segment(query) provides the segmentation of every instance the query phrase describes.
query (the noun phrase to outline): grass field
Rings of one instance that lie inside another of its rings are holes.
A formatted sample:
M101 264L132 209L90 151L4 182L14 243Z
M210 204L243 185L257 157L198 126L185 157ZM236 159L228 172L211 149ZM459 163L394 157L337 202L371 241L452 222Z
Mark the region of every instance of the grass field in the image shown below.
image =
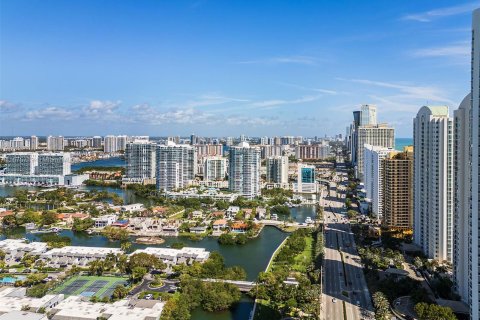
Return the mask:
M77 276L70 278L54 289L54 293L60 294L64 294L65 296L76 295L83 295L88 297L95 296L98 298L110 297L114 289L119 285L123 285L127 282L127 278L117 277L95 276Z
M313 258L313 236L309 236L305 238L306 245L304 251L299 254L295 257L295 263L292 269L301 272L306 272L306 268L311 262Z

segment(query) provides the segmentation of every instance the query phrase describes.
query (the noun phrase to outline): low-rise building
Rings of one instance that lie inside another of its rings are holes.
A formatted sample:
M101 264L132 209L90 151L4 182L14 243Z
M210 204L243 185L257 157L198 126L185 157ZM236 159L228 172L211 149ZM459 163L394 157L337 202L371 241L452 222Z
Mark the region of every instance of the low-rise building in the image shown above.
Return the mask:
M0 315L0 320L20 320L18 319L25 320L48 320L48 316L42 313L37 313L25 311L11 311Z
M196 234L201 234L206 233L207 229L208 228L204 226L200 226L198 227L194 227L190 228L190 232Z
M204 215L202 211L198 210L196 210L192 212L191 215L192 218L195 219L203 218Z
M111 225L117 220L117 216L115 215L104 215L93 219L94 221L94 227L97 228L103 228L107 226Z
M59 303L64 298L63 294L53 295L55 294L48 294L40 298L26 297L26 288L22 287L21 288L9 287L0 287L0 313L8 313L14 311L20 311L28 306L28 311L37 312L41 310L49 311Z
M258 207L256 209L256 218L260 220L265 219L266 215L266 208Z
M248 227L249 226L245 223L241 222L237 222L232 224L231 231L237 233L245 233L247 231Z
M124 252L118 248L92 247L75 246L67 246L60 248L55 248L40 255L40 258L49 266L53 267L70 266L74 265L81 266L87 266L89 262L99 259L105 259L108 254L121 254Z
M5 254L5 262L8 264L13 264L19 261L27 254L35 256L40 255L47 251L47 244L43 242L33 242L27 243L21 239L6 239L1 241L0 242L0 248Z
M223 219L220 219L213 222L213 230L215 231L219 231L225 229L227 226L227 220Z
M200 262L205 262L208 258L211 253L203 248L199 248L185 247L181 249L164 248L154 247L148 247L144 249L136 250L133 254L141 253L145 253L153 255L160 259L169 266L183 263Z
M94 320L98 319L121 320L129 319L148 320L152 320L159 319L165 303L158 301L152 301L142 304L137 302L133 303L127 300L120 300L113 303L94 303L86 300L78 296L70 296L57 305L53 310L54 315L52 319L55 320Z
M230 206L227 210L225 214L226 217L230 219L235 217L238 212L240 211L240 207L236 206Z
M145 208L143 204L141 203L137 203L133 204L125 205L121 206L121 212L126 212L131 213L145 210Z

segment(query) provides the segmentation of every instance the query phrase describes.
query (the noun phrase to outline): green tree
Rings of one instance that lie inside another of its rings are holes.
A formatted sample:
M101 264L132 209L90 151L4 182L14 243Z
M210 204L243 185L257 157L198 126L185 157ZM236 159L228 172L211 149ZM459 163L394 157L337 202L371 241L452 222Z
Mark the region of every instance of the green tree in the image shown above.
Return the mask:
M127 295L129 291L126 287L122 285L118 285L114 290L112 294L112 298L116 300L122 299L127 296Z
M128 230L111 226L107 226L102 230L102 234L108 238L110 240L114 240L127 241L129 238L129 234Z
M84 231L90 228L94 225L94 223L93 219L89 218L82 219L76 218L75 217L73 222L72 229L72 230L77 232Z
M386 297L382 292L378 291L373 294L372 298L375 310L375 316L376 320L387 320L390 318L389 315L389 303Z
M131 254L128 264L128 268L131 272L136 267L143 267L147 269L148 270L146 271L155 269L162 270L166 268L166 264L162 261L157 258L156 256L145 253L137 253L132 255Z
M41 223L44 225L51 225L57 222L58 220L57 215L55 212L51 211L46 211L42 213L41 219Z
M122 241L120 246L122 251L126 253L128 253L132 245L132 243L127 241L124 241L123 243Z
M413 259L413 263L416 268L419 269L423 267L423 262L421 258L417 256Z
M456 320L457 318L453 313L452 309L434 304L417 303L414 308L420 320Z
M349 219L353 219L356 218L356 217L358 213L356 210L348 210L347 213L347 215Z
M161 315L160 320L188 320L191 318L190 309L188 303L184 300L175 297L168 300L165 305Z
M241 245L245 244L247 241L248 240L246 235L244 234L238 234L235 238L235 243Z
M15 227L17 225L17 221L14 215L8 215L3 218L2 221L3 226L10 227Z
M40 298L44 296L47 292L49 290L49 286L48 285L43 283L40 283L31 287L26 290L26 295L30 297Z
M148 272L147 268L138 266L132 269L131 277L133 282L137 282L143 279L143 278L147 273Z
M225 233L219 236L218 241L220 244L227 245L231 245L235 244L235 239L232 234L228 233Z

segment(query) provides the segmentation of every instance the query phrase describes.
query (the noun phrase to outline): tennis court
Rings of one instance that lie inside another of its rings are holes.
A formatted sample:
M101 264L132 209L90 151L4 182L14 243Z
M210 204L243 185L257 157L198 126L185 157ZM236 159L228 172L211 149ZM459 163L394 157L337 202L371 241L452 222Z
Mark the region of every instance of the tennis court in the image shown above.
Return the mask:
M120 285L124 285L128 282L125 280L120 280L122 281L117 281L110 286L110 288L105 291L100 297L102 298L107 297L111 297L112 294L116 287Z
M77 276L67 280L55 289L54 293L60 294L64 294L65 296L76 295L80 295L88 297L96 296L97 298L110 297L115 289L118 285L124 285L128 282L126 278L118 277L110 277L88 276Z

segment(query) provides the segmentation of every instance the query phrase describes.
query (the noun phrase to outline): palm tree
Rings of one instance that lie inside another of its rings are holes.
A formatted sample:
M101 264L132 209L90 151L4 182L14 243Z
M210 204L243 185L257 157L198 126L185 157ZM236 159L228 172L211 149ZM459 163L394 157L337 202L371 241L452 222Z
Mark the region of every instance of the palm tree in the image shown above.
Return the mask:
M131 242L126 241L121 243L121 250L125 252L126 253L128 253L129 249L131 248L132 244Z

